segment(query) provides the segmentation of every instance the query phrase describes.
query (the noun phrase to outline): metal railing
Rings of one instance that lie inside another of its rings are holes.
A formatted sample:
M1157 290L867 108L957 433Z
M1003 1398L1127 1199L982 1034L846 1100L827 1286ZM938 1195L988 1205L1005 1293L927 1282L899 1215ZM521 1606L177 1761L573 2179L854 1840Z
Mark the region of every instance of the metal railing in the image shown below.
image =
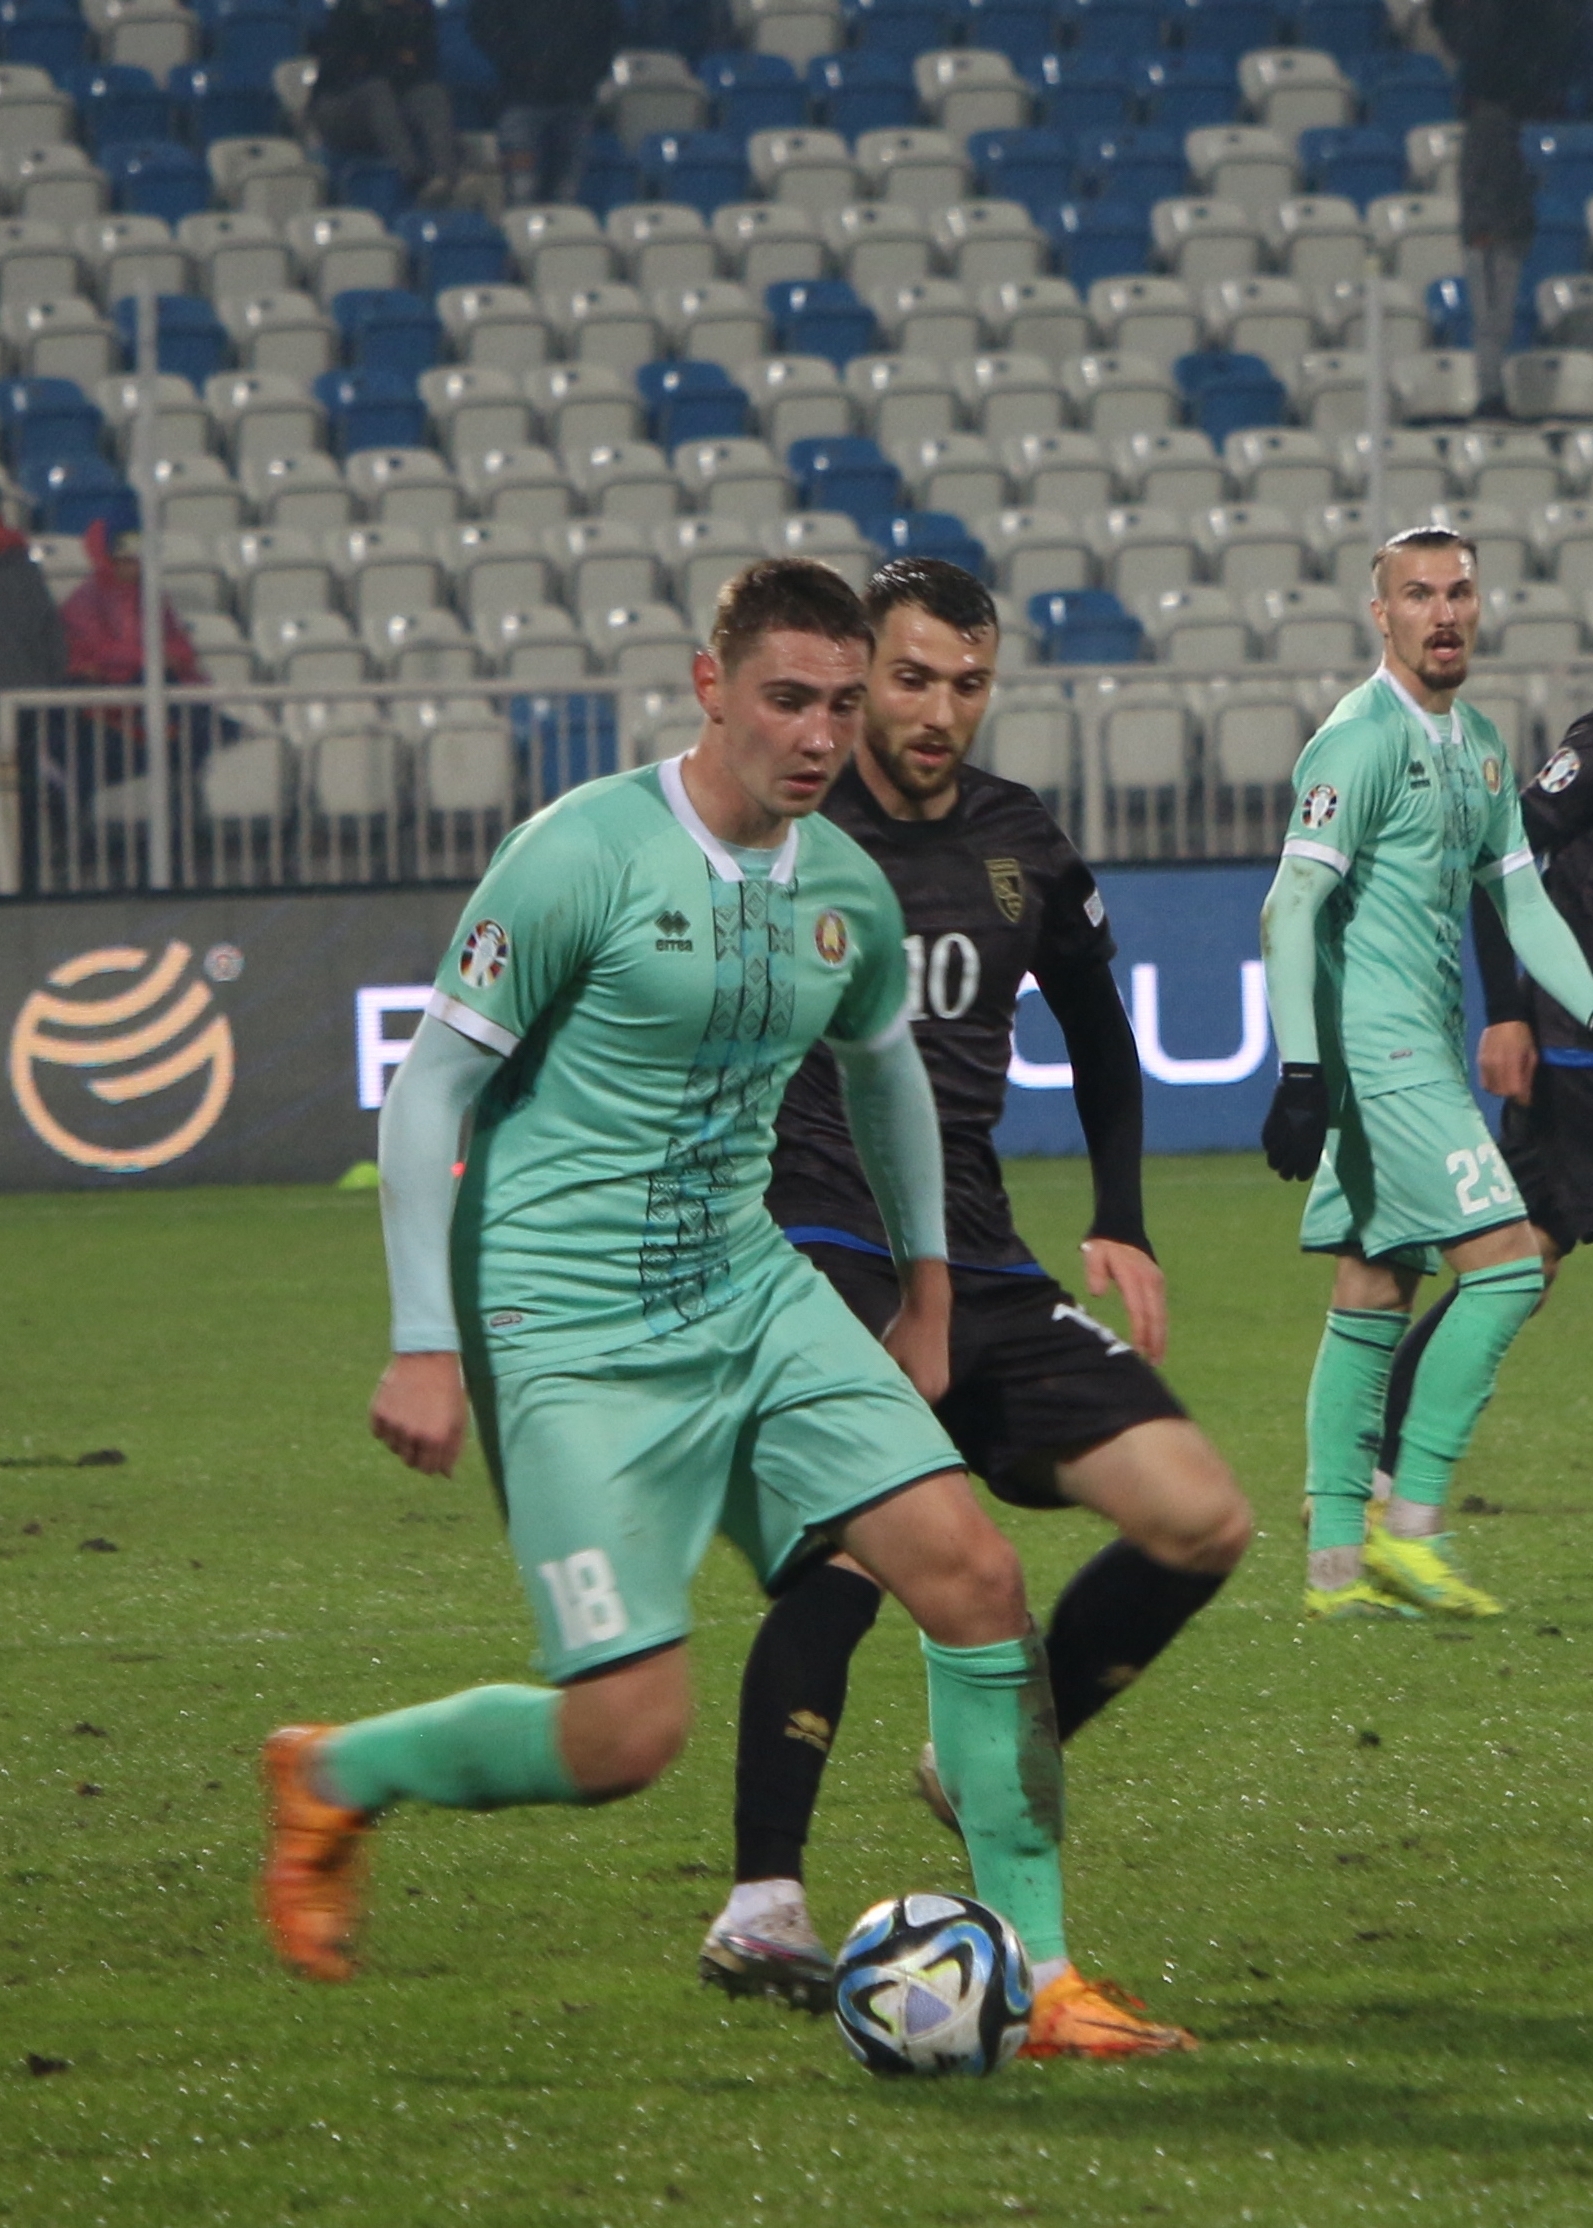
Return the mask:
M170 689L165 692L165 752L151 759L144 692L98 688L0 694L0 897L475 880L506 830L579 782L690 747L701 719L687 692L602 685L534 693L513 681ZM1259 858L1276 855L1291 807L1291 763L1314 727L1366 670L1305 674L1261 666L1186 679L1146 667L1020 669L1004 679L975 750L978 761L1033 788L1094 862ZM1465 696L1496 720L1517 778L1531 774L1593 698L1593 659L1541 670L1487 657L1476 662Z

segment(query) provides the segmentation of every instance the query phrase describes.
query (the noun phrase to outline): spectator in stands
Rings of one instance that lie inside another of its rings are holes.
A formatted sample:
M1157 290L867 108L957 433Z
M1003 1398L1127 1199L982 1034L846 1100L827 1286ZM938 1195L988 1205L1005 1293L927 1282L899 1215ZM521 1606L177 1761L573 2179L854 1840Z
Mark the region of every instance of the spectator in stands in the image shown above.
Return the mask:
M67 678L66 638L59 613L40 566L31 559L27 536L0 524L0 690L45 689L60 686Z
M65 635L67 678L73 684L127 687L144 679L140 550L140 536L123 532L111 544L102 520L90 524L83 541L93 569L62 605L59 617ZM205 678L193 645L169 603L164 610L166 680L180 685L199 683Z
M373 155L394 165L422 205L439 207L451 198L458 176L458 151L448 90L440 80L435 10L431 0L336 0L309 43L318 60L318 72L308 120L336 156Z
M508 201L515 204L573 201L580 181L596 89L610 68L621 34L617 0L578 0L574 6L554 0L470 0L469 27L473 40L497 70L506 102L496 127Z
M1434 0L1432 21L1457 62L1464 131L1460 167L1461 225L1481 418L1506 415L1502 367L1509 348L1523 266L1535 229L1534 184L1520 148L1520 124L1527 119L1552 117L1562 109L1566 82L1577 58L1581 29L1575 0Z

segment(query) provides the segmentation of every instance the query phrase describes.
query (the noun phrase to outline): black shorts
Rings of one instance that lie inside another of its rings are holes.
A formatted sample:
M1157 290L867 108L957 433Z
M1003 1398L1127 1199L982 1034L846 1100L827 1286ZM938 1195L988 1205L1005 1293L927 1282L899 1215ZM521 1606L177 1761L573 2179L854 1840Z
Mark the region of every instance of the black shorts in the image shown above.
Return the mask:
M1055 1507L1055 1488L1040 1489L1017 1473L1023 1458L1041 1454L1070 1460L1146 1421L1184 1418L1186 1411L1152 1368L1104 1326L1094 1323L1051 1277L953 1269L950 1390L935 1411L970 1470L984 1478L997 1497L1018 1506ZM801 1247L876 1338L883 1332L901 1303L896 1272L890 1261L827 1243Z
M1578 1242L1593 1242L1593 1069L1554 1066L1540 1059L1529 1109L1506 1101L1501 1120L1500 1147L1525 1201L1531 1221L1552 1239L1561 1254L1570 1252Z

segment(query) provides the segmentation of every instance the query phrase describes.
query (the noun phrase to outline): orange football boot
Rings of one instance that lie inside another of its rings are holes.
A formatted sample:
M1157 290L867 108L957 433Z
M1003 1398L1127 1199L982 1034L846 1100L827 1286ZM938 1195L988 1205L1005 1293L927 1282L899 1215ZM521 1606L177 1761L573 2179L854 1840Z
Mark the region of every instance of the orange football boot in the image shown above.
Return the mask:
M1110 2057L1160 2054L1198 2049L1196 2038L1178 2026L1158 2024L1143 2016L1145 2005L1109 1980L1088 1980L1071 1964L1037 1994L1031 2015L1028 2038L1018 2051L1019 2058L1066 2056Z
M276 1949L285 1962L307 1977L335 1983L351 1978L356 1968L351 1949L358 1919L364 1867L363 1842L371 1827L370 1814L330 1803L317 1792L308 1773L316 1745L335 1727L315 1725L279 1728L264 1744L262 1763L269 1803L269 1840L260 1887L261 1914Z

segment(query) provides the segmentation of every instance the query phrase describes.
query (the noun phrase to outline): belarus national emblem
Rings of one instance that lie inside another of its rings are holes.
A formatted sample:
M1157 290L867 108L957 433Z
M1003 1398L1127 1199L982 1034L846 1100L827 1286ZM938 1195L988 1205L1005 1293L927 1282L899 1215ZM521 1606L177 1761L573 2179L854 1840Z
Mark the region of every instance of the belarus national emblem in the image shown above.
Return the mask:
M848 928L844 917L838 910L826 909L816 919L814 931L814 943L819 957L826 966L839 967L845 959L849 945Z
M1491 795L1497 795L1500 791L1502 779L1502 766L1496 757L1490 756L1484 759L1482 766L1482 773L1485 786Z
M502 974L509 952L509 938L504 928L494 920L485 919L476 923L468 935L460 956L460 972L465 981L474 988L485 989L495 983Z
M1338 806L1337 791L1329 784L1318 784L1307 792L1302 802L1302 819L1307 829L1316 830L1326 826L1335 816Z
M1010 924L1016 924L1022 917L1026 893L1021 868L1016 860L1009 858L986 858L985 863L993 899L1003 918Z

